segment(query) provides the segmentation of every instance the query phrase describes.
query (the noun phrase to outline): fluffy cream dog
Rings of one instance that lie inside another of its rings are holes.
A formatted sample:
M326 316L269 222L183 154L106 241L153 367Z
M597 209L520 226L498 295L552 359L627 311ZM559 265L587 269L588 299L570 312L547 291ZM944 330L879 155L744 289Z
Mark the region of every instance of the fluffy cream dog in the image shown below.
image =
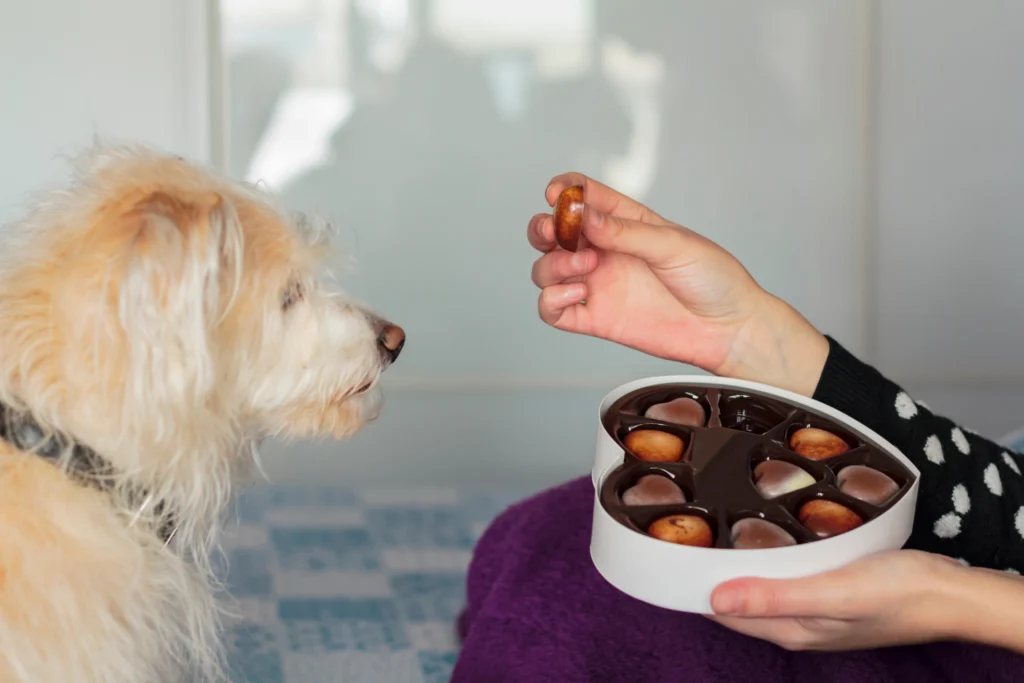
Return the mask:
M325 287L316 272L325 248L325 229L301 217L288 217L259 189L234 183L180 159L137 148L96 149L77 161L73 185L44 197L29 216L0 233L0 683L179 683L222 679L214 578L208 560L217 543L219 523L236 483L253 460L253 443L268 435L346 437L377 416L381 405L377 377L400 353L405 333Z

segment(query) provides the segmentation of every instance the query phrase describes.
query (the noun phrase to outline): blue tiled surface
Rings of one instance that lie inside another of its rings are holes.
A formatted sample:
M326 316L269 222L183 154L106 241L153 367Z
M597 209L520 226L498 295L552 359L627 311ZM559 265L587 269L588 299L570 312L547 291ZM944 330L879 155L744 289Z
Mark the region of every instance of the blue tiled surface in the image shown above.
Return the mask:
M233 621L228 636L233 680L246 683L369 683L443 683L449 679L456 656L455 619L464 602L465 574L473 544L493 517L520 496L483 494L431 489L361 492L332 488L267 487L244 493L236 507L235 521L226 543L229 587L241 618Z
M1019 430L1003 440L1009 448L1018 453L1024 453L1024 430Z
M226 543L231 592L243 617L234 623L228 634L233 680L242 683L446 683L456 660L455 619L463 604L465 573L473 544L493 517L521 496L431 490L360 492L334 488L262 487L241 496L236 507L236 524ZM1024 453L1024 429L1003 439L1007 446Z

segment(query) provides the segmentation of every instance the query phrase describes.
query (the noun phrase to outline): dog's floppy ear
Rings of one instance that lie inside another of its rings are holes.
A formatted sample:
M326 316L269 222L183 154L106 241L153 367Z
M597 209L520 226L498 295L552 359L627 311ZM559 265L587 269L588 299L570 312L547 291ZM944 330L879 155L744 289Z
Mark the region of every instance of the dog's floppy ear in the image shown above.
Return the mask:
M175 409L175 404L201 402L215 381L209 335L233 301L240 283L243 244L241 228L234 208L226 198L214 193L183 197L167 192L153 192L138 203L125 215L131 235L127 266L119 294L119 318L125 332L132 370L130 396L154 408Z

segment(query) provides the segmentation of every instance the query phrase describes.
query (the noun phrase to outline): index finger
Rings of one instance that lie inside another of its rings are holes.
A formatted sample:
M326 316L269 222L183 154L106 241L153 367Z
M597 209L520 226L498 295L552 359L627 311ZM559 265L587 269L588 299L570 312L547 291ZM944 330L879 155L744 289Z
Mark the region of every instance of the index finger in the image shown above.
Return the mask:
M555 176L548 184L545 193L548 204L553 207L559 195L565 188L575 185L583 185L586 203L601 213L656 225L672 224L644 205L593 179L580 173L571 172Z

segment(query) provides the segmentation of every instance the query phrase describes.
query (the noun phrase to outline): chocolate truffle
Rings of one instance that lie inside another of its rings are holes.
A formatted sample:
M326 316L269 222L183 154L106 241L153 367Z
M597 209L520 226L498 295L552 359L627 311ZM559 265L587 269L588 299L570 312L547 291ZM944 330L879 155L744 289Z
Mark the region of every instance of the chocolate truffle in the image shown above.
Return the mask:
M663 505L685 503L686 499L681 489L667 477L661 475L651 474L642 477L622 494L622 503L628 506Z
M582 219L584 203L584 186L577 185L569 187L562 191L555 203L553 216L556 241L559 246L568 251L575 252L578 247L579 239L582 229Z
M689 397L682 397L663 403L653 405L646 410L645 416L654 419L690 427L703 427L706 420L705 410L699 402Z
M822 499L815 499L806 503L799 509L798 516L800 522L810 531L822 539L842 534L852 530L863 524L862 518L853 511L839 503Z
M807 427L795 431L790 438L789 444L792 450L802 456L814 460L822 460L836 456L849 450L850 446L842 439L835 434L819 428Z
M629 451L642 460L653 462L672 462L679 461L683 455L684 443L680 437L670 433L651 429L640 429L631 432L625 437L624 444Z
M699 547L711 547L713 543L713 534L710 525L702 518L698 516L681 514L664 517L657 520L648 528L648 534L661 540L677 544Z
M788 532L776 524L757 518L745 518L735 523L731 529L731 538L733 549L758 549L783 547L796 545L796 539Z
M815 480L813 476L803 469L796 465L782 460L767 460L758 464L754 469L754 483L761 495L768 499L775 498L814 484Z
M881 472L869 467L858 465L844 467L837 475L837 485L840 491L852 497L874 505L882 505L898 492L899 487L893 479Z

